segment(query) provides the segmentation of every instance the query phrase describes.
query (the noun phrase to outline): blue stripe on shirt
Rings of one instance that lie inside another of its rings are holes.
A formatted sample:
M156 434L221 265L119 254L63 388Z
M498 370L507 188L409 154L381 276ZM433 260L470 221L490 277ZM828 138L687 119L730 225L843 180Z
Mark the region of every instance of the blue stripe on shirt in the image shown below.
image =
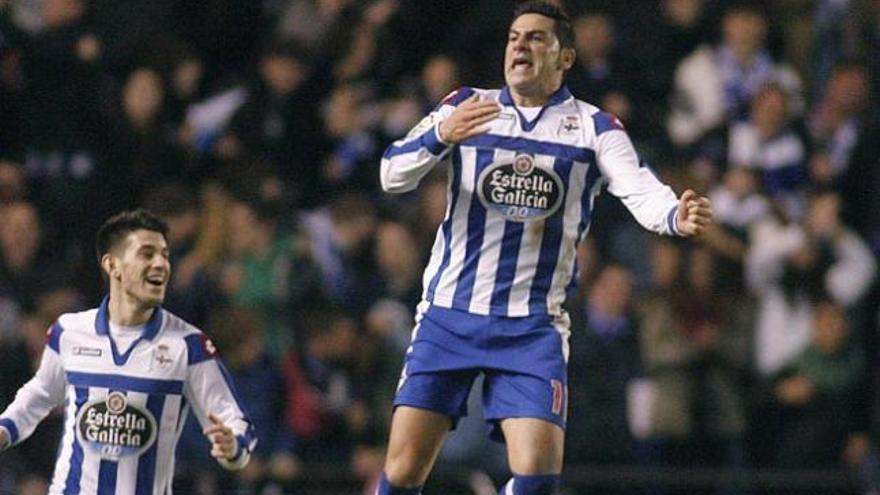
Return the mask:
M508 312L509 299L516 271L521 242L525 223L506 221L499 255L499 259L491 301L491 309L493 313L503 314Z
M480 174L494 161L495 149L481 149L477 151L472 198L468 214L467 236L463 266L458 278L452 305L453 308L467 311L470 306L478 266L481 254L486 222L486 209L476 196L480 186L479 181Z
M422 148L427 149L432 155L439 156L447 149L448 145L439 141L435 133L435 129L433 126L418 137L406 142L399 146L393 144L388 147L383 155L383 158L390 159L400 155L417 151Z
M550 290L562 242L566 197L569 193L570 175L573 169L572 161L557 158L554 163L554 170L563 182L563 190L565 194L561 201L563 206L553 215L546 220L535 275L530 289L529 306L530 314L542 314L547 313L547 297Z
M482 134L468 139L461 144L465 146L472 146L480 148L494 148L510 150L524 153L550 155L565 160L583 162L594 162L596 152L592 149L557 143L541 141L519 137L503 136L491 134Z
M49 348L56 352L60 354L60 337L63 332L63 328L57 321L53 323L48 332L46 344Z
M441 263L429 284L426 294L428 300L433 300L434 294L444 271L445 271L449 264L451 255L451 238L453 218L456 206L458 201L462 171L462 159L460 151L457 147L453 150L452 159L452 165L453 175L451 183L451 201L448 210L448 214L442 225L442 229L444 241L444 249Z
M73 430L71 433L73 438L72 448L72 452L70 460L70 465L64 488L63 495L79 495L80 491L80 483L82 475L82 465L84 457L83 449L77 438L75 421L71 421ZM76 414L88 399L88 388L75 386L75 410L74 414Z
M475 90L471 87L464 86L455 90L445 97L438 106L448 105L456 107L474 94Z
M589 228L591 221L591 212L593 200L593 189L601 177L601 173L597 164L592 162L586 172L585 186L581 199L581 219L578 228L578 238L580 241Z
M248 450L252 451L255 445L256 439L255 430L247 412L234 384L234 382L230 374L221 361L216 361L216 362L226 385L236 402L236 404L248 426L244 435L244 439L246 443ZM209 413L213 413L213 411L206 411Z
M214 353L213 348L209 349L208 346L208 339L206 335L202 333L195 333L185 336L184 340L187 346L188 354L187 352L188 365L194 365L214 358Z
M76 372L66 372L67 381L72 385L79 387L97 387L151 394L182 394L183 382L179 380L164 380L116 375Z
M110 460L102 459L99 466L98 485L97 495L116 495L116 489L118 466L118 462Z
M605 132L613 130L625 130L620 123L619 119L612 114L604 112L598 112L592 116L595 126L595 134L598 136Z
M669 212L666 217L667 227L671 235L681 235L679 231L678 231L676 219L678 211L678 206L674 206Z
M597 183L601 178L601 173L596 162L590 164L586 173L585 186L581 196L581 218L578 227L578 241L582 240L589 228L591 221L591 210L594 197L593 190ZM568 292L577 287L577 280L578 274L576 257L571 263L574 265L571 271L572 276L566 288Z
M145 453L140 456L138 463L135 495L148 495L153 493L153 485L155 481L155 472L157 453L159 443L158 438L153 444ZM150 395L147 401L146 407L157 421L157 430L162 432L162 427L161 423L165 401L165 395Z

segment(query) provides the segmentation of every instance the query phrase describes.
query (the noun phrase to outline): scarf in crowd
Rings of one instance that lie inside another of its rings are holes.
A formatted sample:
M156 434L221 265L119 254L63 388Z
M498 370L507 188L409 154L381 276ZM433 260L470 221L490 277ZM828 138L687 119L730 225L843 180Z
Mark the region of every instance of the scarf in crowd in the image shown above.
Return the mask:
M755 54L749 66L742 66L729 48L721 46L717 51L716 60L721 78L724 95L725 107L729 116L736 121L743 120L747 117L749 103L752 97L766 84L772 80L774 69L774 63L765 49Z

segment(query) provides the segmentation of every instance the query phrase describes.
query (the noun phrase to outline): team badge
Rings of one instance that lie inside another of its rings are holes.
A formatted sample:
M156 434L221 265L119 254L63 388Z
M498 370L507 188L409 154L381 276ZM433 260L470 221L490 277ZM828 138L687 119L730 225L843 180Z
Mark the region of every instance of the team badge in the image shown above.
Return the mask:
M106 400L107 411L114 415L118 415L124 411L127 404L126 399L124 395L118 392L114 392L109 394Z
M170 356L169 346L164 344L159 344L154 351L154 360L157 364L159 368L169 368L173 360Z
M578 116L566 116L561 119L560 128L560 133L565 132L572 132L581 130L580 119Z
M534 163L532 158L528 155L518 155L515 160L513 165L513 169L517 174L522 175L527 175L531 173L534 168Z
M523 222L547 218L559 209L564 195L562 181L553 169L545 169L536 164L534 157L527 154L517 154L512 163L497 163L489 166L478 177L478 195L484 206L488 209L497 211L512 221Z

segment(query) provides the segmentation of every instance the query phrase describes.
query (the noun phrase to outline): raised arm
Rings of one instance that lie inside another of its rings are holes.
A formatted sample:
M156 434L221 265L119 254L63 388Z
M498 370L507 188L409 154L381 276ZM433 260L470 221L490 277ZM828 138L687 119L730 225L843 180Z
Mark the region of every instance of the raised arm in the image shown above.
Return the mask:
M381 161L381 183L384 191L392 193L403 193L415 189L422 178L430 172L432 168L444 158L453 145L488 130L487 124L497 116L501 107L493 100L483 100L470 88L461 88L445 98L441 104L410 131L405 137L391 144L385 152Z
M711 204L708 198L702 197L690 190L686 191L681 197L677 199L671 188L660 181L649 168L641 166L636 152L628 136L617 118L610 114L600 112L593 116L598 141L597 150L597 160L599 168L609 184L608 191L619 198L642 226L649 230L662 234L687 236L701 233L711 222L712 216Z

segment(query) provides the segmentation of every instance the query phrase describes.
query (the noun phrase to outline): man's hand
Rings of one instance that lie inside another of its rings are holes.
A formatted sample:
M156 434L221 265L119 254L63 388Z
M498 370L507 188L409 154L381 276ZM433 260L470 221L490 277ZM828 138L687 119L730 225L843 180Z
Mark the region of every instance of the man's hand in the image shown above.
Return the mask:
M212 448L211 455L219 460L223 459L230 461L236 456L238 447L235 437L231 429L224 424L218 417L213 414L209 414L209 419L212 424L203 431L211 442Z
M476 135L489 131L489 126L485 125L497 117L502 107L496 102L491 100L480 100L479 95L474 94L459 105L448 118L441 122L438 129L440 139L444 142L450 144L456 144Z
M5 428L0 427L0 452L8 447L9 447L10 441L10 436L8 432Z
M676 218L676 226L678 231L681 235L688 236L701 234L712 221L713 214L710 200L705 197L699 196L693 190L689 189L682 194L679 200L678 212Z

